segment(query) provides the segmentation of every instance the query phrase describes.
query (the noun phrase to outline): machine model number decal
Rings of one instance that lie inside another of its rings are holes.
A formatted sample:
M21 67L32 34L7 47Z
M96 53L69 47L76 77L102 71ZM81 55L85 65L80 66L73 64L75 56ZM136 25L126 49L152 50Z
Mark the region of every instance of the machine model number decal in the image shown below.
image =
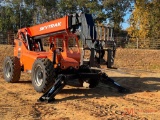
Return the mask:
M51 24L46 26L40 27L40 31L46 30L52 28L58 27L61 26L61 22L57 22L59 23Z

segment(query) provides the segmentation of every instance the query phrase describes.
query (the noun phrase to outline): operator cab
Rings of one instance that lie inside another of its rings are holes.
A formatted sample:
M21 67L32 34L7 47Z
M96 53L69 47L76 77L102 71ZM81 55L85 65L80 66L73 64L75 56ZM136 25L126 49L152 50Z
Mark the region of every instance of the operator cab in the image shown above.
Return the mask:
M78 41L77 37L73 35L61 35L57 36L54 36L50 37L50 49L53 51L54 55L53 61L59 65L60 65L61 69L63 69L72 68L70 67L77 69L79 68L80 54L79 48Z
M27 33L25 36L23 32L19 33L21 34L21 37L24 41L26 48L31 51L43 51L43 47L41 39L35 39L29 36Z

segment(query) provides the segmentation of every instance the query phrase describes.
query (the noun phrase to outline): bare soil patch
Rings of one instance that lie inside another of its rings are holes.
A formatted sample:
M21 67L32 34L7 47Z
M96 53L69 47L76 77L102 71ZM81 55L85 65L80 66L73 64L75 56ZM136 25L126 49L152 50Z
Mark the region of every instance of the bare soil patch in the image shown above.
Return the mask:
M126 87L131 89L131 93L127 94L122 94L118 93L115 89L109 87L103 84L99 84L95 89L89 89L67 85L56 97L56 101L53 103L40 103L36 100L43 94L35 92L32 86L30 74L21 73L22 75L19 83L12 84L5 82L2 76L2 66L0 72L0 94L0 120L37 120L88 120L117 120L121 119L128 120L159 120L160 116L160 76L159 72L160 70L159 65L160 51L150 50L142 50L122 49L118 49L116 54L115 65L119 69L102 69L117 82ZM6 55L13 55L13 48L10 46L5 46L1 45L0 48L1 52L0 63L1 65L3 60Z

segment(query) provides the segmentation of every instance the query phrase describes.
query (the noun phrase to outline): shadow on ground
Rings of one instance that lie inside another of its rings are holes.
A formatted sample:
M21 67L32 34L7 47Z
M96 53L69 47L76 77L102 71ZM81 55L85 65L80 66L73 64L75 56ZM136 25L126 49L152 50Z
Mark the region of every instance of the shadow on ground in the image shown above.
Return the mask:
M122 93L119 93L116 89L102 83L98 83L100 84L96 87L91 89L85 89L81 87L68 88L64 88L59 94L70 94L73 96L69 96L62 99L56 100L59 101L72 100L76 99L85 98L92 98L96 97L97 99L101 97L112 97L110 96L117 97L121 97L126 95L129 94L144 92L158 92L160 89L160 80L159 78L149 77L139 78L141 77L112 77L114 80L124 87L131 90L130 91L130 92L126 94ZM76 86L78 83L74 81L73 84L71 81L69 85Z

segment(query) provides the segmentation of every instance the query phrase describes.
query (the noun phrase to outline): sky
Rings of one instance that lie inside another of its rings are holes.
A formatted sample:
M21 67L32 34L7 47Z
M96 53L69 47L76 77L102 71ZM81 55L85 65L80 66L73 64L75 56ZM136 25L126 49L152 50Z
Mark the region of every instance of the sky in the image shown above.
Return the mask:
M126 20L122 23L122 29L124 30L129 27L128 18L129 20L130 14L129 12L128 14L125 14L127 15L123 18Z
M130 26L128 20L129 19L132 12L131 11L127 11L127 13L125 17L124 18L124 22L122 24L122 29L125 30L127 29L125 28L128 28ZM132 9L133 11L134 7L134 3L131 3Z

